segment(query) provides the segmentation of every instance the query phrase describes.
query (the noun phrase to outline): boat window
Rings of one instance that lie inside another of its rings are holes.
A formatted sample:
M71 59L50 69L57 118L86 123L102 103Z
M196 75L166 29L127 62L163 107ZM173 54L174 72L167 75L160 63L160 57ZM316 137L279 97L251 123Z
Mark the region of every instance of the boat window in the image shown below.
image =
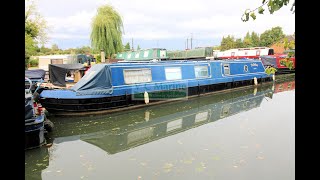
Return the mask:
M195 66L195 77L197 78L201 78L208 77L208 66Z
M230 69L229 64L224 64L223 66L225 76L226 75L230 75Z
M142 68L144 69L125 69L124 72L124 78L125 84L132 84L136 83L151 82L152 80L152 78L151 69L147 68Z
M129 59L131 58L131 54L130 52L127 56L128 60Z
M136 52L135 57L135 58L139 58L139 52Z
M175 80L182 79L181 71L181 67L166 67L165 70L166 80Z

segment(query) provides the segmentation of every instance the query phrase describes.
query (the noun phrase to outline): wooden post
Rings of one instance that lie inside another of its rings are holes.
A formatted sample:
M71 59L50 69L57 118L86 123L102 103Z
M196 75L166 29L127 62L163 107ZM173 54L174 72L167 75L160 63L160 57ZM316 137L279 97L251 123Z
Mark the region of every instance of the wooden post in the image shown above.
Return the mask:
M105 53L102 49L101 52L101 63L105 63Z

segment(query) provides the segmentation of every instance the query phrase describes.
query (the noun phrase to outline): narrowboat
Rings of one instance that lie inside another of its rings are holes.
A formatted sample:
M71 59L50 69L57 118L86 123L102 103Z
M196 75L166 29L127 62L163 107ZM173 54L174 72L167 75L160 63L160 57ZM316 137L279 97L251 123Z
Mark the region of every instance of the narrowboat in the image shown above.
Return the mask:
M292 69L290 69L286 66L284 61L283 60L288 56L286 52L282 53L284 54L278 54L262 56L260 58L264 66L269 66L274 67L277 71L277 73L286 73L295 72L295 56L291 57L290 60L291 62L292 60Z
M168 58L167 55L167 50L162 48L150 48L152 49L148 49L132 51L121 52L116 55L116 60L122 61L120 60L129 61L147 61L155 59L160 60L164 60Z
M45 144L46 142L45 135L47 132L51 132L53 128L53 126L52 122L48 119L47 119L45 115L44 110L41 105L34 100L34 95L31 90L32 88L32 82L29 78L25 77L26 81L28 81L30 85L29 89L25 89L25 150L39 147ZM34 91L36 92L38 88Z
M191 59L195 59L211 57L213 56L213 48L211 47L198 47L200 48L191 49L181 50L171 51L167 51L168 59L171 60L178 60Z
M272 81L272 76L265 73L265 68L260 60L252 59L225 60L209 61L201 59L195 61L169 61L129 63L99 64L94 65L90 69L74 86L69 89L49 90L43 90L40 95L40 101L43 107L52 114L71 114L76 115L79 113L101 112L103 110L118 109L122 107L144 104L166 100L187 99L191 96L198 95L214 91L241 86L257 84L267 81Z
M37 85L38 81L39 82L41 83L43 81L44 81L46 73L45 70L41 69L35 69L31 70L25 70L25 77L29 79L29 80L25 79L25 89L29 89L30 87L31 92L34 93L38 86ZM30 80L31 80L31 84L29 81Z

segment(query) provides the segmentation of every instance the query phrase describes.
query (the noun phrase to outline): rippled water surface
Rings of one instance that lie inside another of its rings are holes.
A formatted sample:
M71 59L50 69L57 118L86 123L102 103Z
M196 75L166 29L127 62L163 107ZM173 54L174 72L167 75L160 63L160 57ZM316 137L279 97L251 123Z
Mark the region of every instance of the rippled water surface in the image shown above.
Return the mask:
M55 125L55 129L48 142L53 142L51 146L25 151L25 178L31 180L35 179L56 180L92 179L97 180L131 180L144 179L148 180L159 179L163 180L176 179L190 180L201 179L205 180L209 179L280 180L293 180L295 171L295 83L294 79L288 79L271 84L259 85L256 89L252 87L244 89L195 98L178 102L153 106L107 115L68 118L64 117L51 117L50 119Z

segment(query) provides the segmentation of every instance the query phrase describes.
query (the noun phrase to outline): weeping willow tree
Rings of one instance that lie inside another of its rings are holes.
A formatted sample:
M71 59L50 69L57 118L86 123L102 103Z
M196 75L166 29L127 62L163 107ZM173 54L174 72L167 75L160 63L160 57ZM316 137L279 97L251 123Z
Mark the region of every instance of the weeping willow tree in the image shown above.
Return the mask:
M91 42L92 47L96 50L103 50L105 53L106 57L110 58L113 54L120 52L123 49L122 40L123 25L121 17L118 12L116 12L112 6L108 5L104 5L104 6L99 7L96 15L93 19L92 23Z

